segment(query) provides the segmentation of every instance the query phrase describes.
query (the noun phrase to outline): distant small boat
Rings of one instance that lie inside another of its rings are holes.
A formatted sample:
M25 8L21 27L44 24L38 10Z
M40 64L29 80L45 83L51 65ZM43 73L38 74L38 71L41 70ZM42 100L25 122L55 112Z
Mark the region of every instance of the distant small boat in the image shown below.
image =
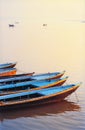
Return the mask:
M0 96L3 95L14 93L18 93L22 91L28 91L29 90L30 91L34 89L38 89L47 88L55 86L59 86L65 83L68 77L64 77L66 78L53 79L49 80L43 79L45 80L41 80L27 81L14 84L12 84L0 85Z
M13 68L16 64L16 62L12 62L14 63L8 63L0 64L0 69L11 68Z
M14 27L16 25L12 24L9 24L9 27Z
M80 85L81 84L70 84L72 85L68 85L56 87L47 88L38 90L28 91L19 93L6 95L2 96L0 96L0 110L9 109L14 109L16 108L21 109L21 107L27 107L40 106L42 104L52 103L55 102L59 102L63 100L68 96L74 92Z
M47 24L43 24L43 26L47 26Z
M15 75L17 70L15 69L17 68L7 68L5 69L0 69L0 76L6 76L11 75Z
M25 81L36 80L49 79L55 79L59 78L64 75L65 71L61 72L57 72L47 73L39 74L35 75L37 74L33 75L34 73L35 72L28 74L30 75L22 75L24 74L20 75L16 75L10 76L1 77L0 79L0 83L4 83L6 84L10 83L8 84L13 83L24 82Z

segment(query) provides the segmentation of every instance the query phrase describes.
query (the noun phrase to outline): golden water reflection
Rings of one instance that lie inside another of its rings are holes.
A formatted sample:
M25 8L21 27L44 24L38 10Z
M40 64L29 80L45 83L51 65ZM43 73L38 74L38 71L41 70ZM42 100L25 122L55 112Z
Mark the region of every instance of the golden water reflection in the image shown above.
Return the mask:
M78 104L64 100L65 101L59 102L61 103L56 103L48 104L43 106L43 105L38 107L26 108L15 110L8 111L4 111L0 113L0 120L2 123L4 119L8 119L12 120L10 119L15 119L25 117L25 118L29 117L33 117L36 118L38 116L46 116L50 115L51 116L55 114L59 114L64 113L70 111L78 111L80 110L80 106Z

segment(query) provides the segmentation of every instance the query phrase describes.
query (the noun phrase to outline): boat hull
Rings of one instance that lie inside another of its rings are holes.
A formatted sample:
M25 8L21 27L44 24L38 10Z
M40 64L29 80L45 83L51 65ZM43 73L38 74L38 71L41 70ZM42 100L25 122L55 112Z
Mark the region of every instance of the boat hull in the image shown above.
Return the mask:
M4 69L11 68L15 67L16 63L9 63L7 64L3 64L1 67L0 65L0 69Z
M0 76L8 76L15 75L16 74L16 70L13 70L11 71L0 73Z
M75 87L68 90L66 90L63 92L61 92L57 94L57 93L52 95L41 97L35 99L20 101L18 103L18 101L15 103L12 102L12 103L1 105L1 102L0 105L0 110L10 110L11 108L11 110L16 108L19 109L22 107L22 108L25 107L30 107L39 106L45 104L56 102L56 103L62 101L63 100L68 96L74 92L78 87L79 86L75 86Z
M54 79L61 78L64 74L65 73L61 73L51 78L47 78L50 79Z
M15 67L16 63L10 65L2 68L5 68L3 69L7 68L11 68Z
M61 72L57 72L59 73L53 72L55 73L47 73L43 74L33 75L32 79L35 80L48 79L48 80L52 79L56 79L60 78L64 75L65 71Z
M31 73L25 73L13 75L1 76L0 75L0 79L10 79L13 80L10 78L14 78L21 77L22 78L24 76L31 76L35 73L33 72ZM1 83L4 83L5 82L6 84L5 80L4 82ZM10 81L9 80L9 82L10 82Z

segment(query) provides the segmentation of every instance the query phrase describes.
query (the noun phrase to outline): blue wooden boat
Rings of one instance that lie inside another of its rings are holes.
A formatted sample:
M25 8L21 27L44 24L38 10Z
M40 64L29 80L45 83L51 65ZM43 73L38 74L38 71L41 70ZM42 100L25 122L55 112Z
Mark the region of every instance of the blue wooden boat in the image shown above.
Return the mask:
M32 76L32 79L40 80L41 79L54 79L59 78L64 75L65 71L61 72L53 72L49 73L51 72L47 73L39 74L36 75L36 74Z
M11 68L13 68L16 64L16 62L12 62L14 63L8 63L0 64L0 69Z
M66 77L64 78L53 79L47 80L49 79L38 80L30 81L22 82L14 84L12 84L0 85L0 96L3 95L14 93L17 93L23 91L28 91L29 90L30 91L34 89L39 89L51 87L55 86L59 86L65 83L68 77Z
M11 75L15 75L17 70L16 68L8 68L4 69L0 69L0 76L6 76Z
M29 73L19 73L15 75L2 76L0 76L0 81L2 79L3 82L5 79L11 79L12 81L12 78L20 77L20 78L24 76L31 76L36 72L33 72Z
M32 80L31 77L35 72L31 72L33 73L25 73L13 75L5 76L1 76L0 79L0 84L5 84L16 83L21 82L28 81Z
M7 109L11 109L18 108L20 109L22 107L27 107L38 106L42 104L45 104L55 102L59 102L63 100L68 96L74 92L80 85L80 83L78 84L73 84L62 86L57 87L57 86L49 88L48 88L37 90L22 92L14 94L7 95L1 96L0 97L0 110Z
M16 75L8 77L10 76L7 77L7 76L0 79L0 84L5 83L6 84L11 83L15 83L27 81L34 80L48 79L55 79L59 78L64 75L65 71L61 72L57 72L47 73L41 74L35 75L37 74L33 75L34 73L34 72L29 74L32 76L26 75L21 75L18 76Z

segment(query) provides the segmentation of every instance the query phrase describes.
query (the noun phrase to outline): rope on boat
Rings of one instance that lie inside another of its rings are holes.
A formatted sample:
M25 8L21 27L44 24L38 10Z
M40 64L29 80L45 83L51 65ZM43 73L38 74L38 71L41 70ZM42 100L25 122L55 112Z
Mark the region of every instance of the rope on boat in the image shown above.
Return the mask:
M77 102L79 102L79 100L76 92L74 92L75 96ZM71 101L71 97L70 99L71 95L70 94L67 98L70 102Z
M77 102L79 102L79 100L76 92L74 92Z

